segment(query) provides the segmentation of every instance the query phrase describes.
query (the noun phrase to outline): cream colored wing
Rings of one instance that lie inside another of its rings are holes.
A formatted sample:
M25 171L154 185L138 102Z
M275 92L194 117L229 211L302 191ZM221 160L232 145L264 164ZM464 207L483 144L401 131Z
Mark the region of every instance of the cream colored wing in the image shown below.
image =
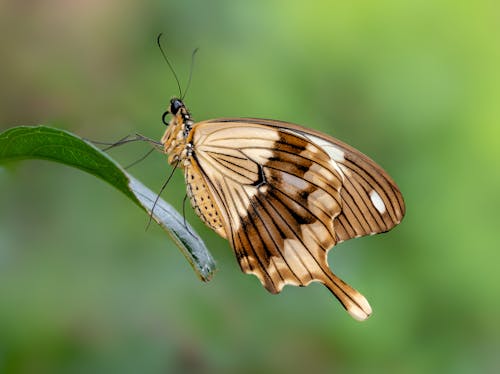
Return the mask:
M277 293L287 284L305 286L314 280L325 284L354 318L362 320L370 316L371 308L364 297L337 277L330 271L327 261L327 251L335 245L339 238L334 225L334 219L343 213L342 189L345 179L343 172L325 149L302 134L283 128L272 127L265 123L247 122L238 119L206 121L196 124L191 131L193 148L191 163L186 166L186 176L195 175L204 183L220 213L224 236L229 240L243 272L255 274L270 292Z

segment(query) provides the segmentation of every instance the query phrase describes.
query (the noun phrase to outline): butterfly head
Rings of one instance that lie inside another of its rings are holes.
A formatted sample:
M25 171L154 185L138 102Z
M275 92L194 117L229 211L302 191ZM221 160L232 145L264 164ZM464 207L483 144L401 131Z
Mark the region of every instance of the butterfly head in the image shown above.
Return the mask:
M165 152L170 155L169 162L172 164L185 157L186 140L193 124L189 112L181 99L177 98L171 98L169 105L169 109L162 115L162 121L167 127L167 128L161 140L164 147ZM170 114L172 115L171 119L167 122L166 117Z
M172 123L166 119L169 114L172 114L173 118L178 120L180 122L189 120L190 116L189 113L182 100L177 98L171 98L169 105L168 110L164 112L162 117L162 121L167 127Z
M184 104L180 99L176 98L172 98L170 101L169 109L171 114L172 113L175 117L183 108L187 113L187 111Z

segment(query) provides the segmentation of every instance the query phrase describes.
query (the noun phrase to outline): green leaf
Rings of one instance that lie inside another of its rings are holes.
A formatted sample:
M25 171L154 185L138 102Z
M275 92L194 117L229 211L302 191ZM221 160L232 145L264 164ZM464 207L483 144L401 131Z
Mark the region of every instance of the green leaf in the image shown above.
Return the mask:
M30 127L26 125L12 128L0 133L0 164L11 160L34 159L43 159L57 162L83 170L107 182L123 193L150 215L157 195L128 173L116 162L105 153L93 145L75 135L63 130L44 126ZM193 229L174 208L163 200L159 199L152 214L153 219L168 233L185 256L199 277L204 281L209 281L215 270L215 262L202 240Z

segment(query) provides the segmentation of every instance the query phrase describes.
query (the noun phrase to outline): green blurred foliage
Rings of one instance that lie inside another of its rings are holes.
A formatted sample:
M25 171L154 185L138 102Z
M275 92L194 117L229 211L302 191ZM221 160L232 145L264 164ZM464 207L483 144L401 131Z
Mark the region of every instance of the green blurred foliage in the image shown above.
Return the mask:
M214 253L220 269L211 283L201 284L171 241L155 226L145 233L146 215L106 184L78 171L45 162L25 162L0 166L0 372L323 372L471 373L500 371L500 325L498 212L500 208L500 42L499 3L492 1L357 1L351 2L305 1L84 1L49 0L42 2L0 1L0 129L23 124L57 123L79 135L98 140L115 140L135 131L159 139L163 130L160 119L170 97L177 94L176 85L154 42L157 34L164 31L169 55L183 84L188 77L191 50L200 46L187 103L196 119L230 116L253 116L287 120L324 131L361 149L384 166L399 184L408 205L404 222L388 234L344 242L329 254L333 269L370 300L375 314L364 324L352 320L324 288L316 284L304 289L288 287L278 296L269 295L254 277L241 274L230 248L188 211L188 216ZM163 155L156 154L131 171L153 189L160 187L170 170ZM163 196L180 208L185 189L180 172ZM132 145L111 154L125 164L146 152L145 145Z

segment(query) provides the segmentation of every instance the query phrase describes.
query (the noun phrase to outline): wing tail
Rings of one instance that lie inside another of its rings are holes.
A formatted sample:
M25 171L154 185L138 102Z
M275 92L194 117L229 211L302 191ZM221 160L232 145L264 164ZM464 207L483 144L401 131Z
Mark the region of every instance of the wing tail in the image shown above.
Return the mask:
M365 297L332 273L329 273L327 279L322 281L324 285L328 288L339 301L349 314L355 319L359 321L364 321L371 315L372 311L371 307Z

